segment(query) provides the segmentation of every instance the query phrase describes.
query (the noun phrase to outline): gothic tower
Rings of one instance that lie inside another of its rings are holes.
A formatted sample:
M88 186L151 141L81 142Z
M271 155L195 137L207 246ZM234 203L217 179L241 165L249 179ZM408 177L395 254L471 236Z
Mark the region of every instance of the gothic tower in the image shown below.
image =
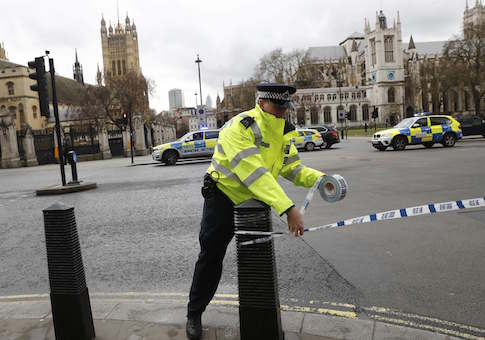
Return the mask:
M379 121L384 123L387 119L390 123L396 122L403 118L404 94L404 71L402 41L401 23L398 11L397 18L392 27L388 26L387 19L381 10L378 14L376 11L376 20L375 29L371 31L370 24L366 21L365 30L365 40L366 58L365 62L366 76L369 85L372 85L371 92L368 97L373 99L372 105L378 108L379 112Z
M75 80L79 83L84 85L83 74L82 66L79 62L78 60L77 49L75 51L75 62L73 66L73 76Z
M485 5L481 3L483 2L480 0L476 0L475 5L474 7L470 9L468 5L468 0L467 0L466 4L466 8L464 14L464 29L465 29L470 26L473 25L485 24Z
M131 71L134 71L140 75L141 71L139 60L139 53L137 32L135 22L131 23L127 14L125 21L125 26L123 27L118 20L113 33L111 22L107 31L105 20L103 16L101 22L101 34L104 74L106 76L119 76Z

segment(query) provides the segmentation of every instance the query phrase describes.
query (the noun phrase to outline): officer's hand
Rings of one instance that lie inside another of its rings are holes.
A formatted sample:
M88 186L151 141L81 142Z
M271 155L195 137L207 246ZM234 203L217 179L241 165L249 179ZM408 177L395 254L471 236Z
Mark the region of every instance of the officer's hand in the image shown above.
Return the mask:
M304 226L303 219L299 211L296 207L292 207L287 213L287 220L290 233L294 234L296 236L300 235L301 236L303 235L304 231Z

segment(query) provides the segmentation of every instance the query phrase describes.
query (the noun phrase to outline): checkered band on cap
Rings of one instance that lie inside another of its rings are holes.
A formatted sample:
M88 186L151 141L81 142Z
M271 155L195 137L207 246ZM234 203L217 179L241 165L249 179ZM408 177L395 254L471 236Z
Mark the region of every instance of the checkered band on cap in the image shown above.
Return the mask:
M264 91L258 91L257 94L259 99L270 99L284 101L291 101L291 96L288 90L283 93L280 93Z

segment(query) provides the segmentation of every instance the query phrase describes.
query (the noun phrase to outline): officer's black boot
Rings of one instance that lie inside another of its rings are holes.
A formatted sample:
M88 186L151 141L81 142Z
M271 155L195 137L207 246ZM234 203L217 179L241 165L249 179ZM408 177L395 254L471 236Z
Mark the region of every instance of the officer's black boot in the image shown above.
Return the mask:
M193 340L199 340L202 334L201 315L202 314L197 314L195 315L189 315L188 318L186 326L186 332L188 339Z

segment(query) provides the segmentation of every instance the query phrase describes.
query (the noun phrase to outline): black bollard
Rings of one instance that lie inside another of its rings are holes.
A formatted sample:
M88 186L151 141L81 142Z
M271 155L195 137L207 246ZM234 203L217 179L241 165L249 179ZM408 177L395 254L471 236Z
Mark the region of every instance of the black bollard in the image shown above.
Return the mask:
M67 184L79 184L77 172L77 156L75 152L76 151L69 151L68 154L68 161L71 167L72 179L72 181Z
M85 276L73 207L69 207L61 203L56 203L43 211L44 217L45 232L52 312L56 340L89 340L95 338L95 333L88 290L86 283Z
M273 241L247 246L240 246L241 242L259 238L254 236L236 235L237 251L240 330L240 340L247 340L261 339L270 340L284 340L284 335L282 329L281 320L276 267ZM259 201L250 200L235 207L234 220L236 230L267 231L272 231L271 211L267 205Z

